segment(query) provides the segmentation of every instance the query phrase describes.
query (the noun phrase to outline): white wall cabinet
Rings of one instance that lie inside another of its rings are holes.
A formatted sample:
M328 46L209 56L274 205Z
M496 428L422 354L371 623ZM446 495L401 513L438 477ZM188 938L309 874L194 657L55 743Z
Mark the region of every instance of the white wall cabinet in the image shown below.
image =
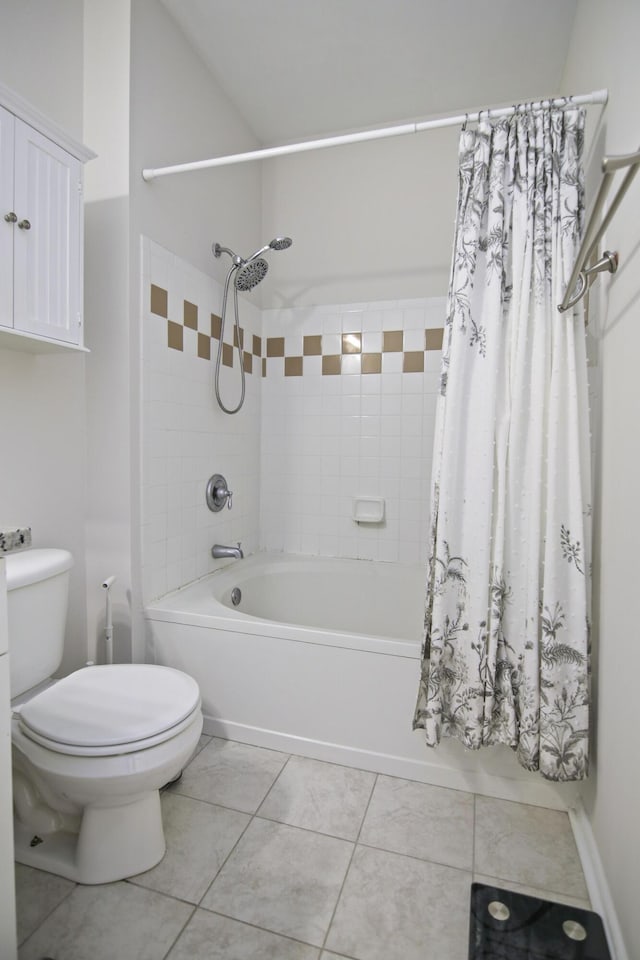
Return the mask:
M31 349L39 343L82 347L83 212L82 205L82 166L93 154L79 144L69 151L69 138L51 136L51 128L42 130L21 106L8 104L0 88L0 331L2 345ZM32 343L7 340L6 333L24 338Z

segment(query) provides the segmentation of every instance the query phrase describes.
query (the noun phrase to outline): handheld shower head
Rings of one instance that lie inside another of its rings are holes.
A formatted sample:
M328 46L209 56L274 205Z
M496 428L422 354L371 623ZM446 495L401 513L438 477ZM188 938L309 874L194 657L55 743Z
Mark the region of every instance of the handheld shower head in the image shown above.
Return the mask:
M253 261L264 253L270 250L280 251L289 248L292 244L292 239L287 237L278 237L273 239L254 253L253 255L248 258L247 262Z
M276 237L247 259L241 257L228 247L222 246L217 242L212 245L212 252L217 259L225 252L231 258L232 264L227 273L222 300L221 324L215 370L214 385L216 398L220 407L225 413L234 414L241 410L245 397L245 373L243 361L241 330L239 324L238 301L238 291L244 292L252 289L265 277L270 265L261 255L269 250L277 251L286 249L292 245L292 239L288 237ZM239 401L235 407L226 407L220 395L220 372L228 294L232 278L235 325L234 342L238 349L241 380L241 393Z
M282 250L287 249L291 246L293 242L291 238L287 237L275 237L268 245L268 247L274 250L278 251Z

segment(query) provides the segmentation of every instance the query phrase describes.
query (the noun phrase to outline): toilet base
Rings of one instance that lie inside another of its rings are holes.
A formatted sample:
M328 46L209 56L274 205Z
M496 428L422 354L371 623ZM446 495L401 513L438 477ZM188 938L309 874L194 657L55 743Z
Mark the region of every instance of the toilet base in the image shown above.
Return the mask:
M14 825L15 859L20 863L46 871L82 884L100 884L124 879L151 869L163 858L166 849L162 820L159 790L145 792L124 804L108 806L89 805L84 808L79 834L62 831L43 835L34 846L34 832L16 819Z

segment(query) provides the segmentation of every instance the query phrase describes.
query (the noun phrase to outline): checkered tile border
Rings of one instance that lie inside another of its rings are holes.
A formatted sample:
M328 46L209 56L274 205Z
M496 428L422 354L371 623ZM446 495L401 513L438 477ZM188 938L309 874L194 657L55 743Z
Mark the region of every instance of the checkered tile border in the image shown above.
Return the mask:
M380 352L362 352L362 333L358 332L341 334L341 353L323 353L323 335L303 336L303 355L287 356L285 337L266 337L263 357L263 338L253 335L251 345L241 326L239 339L246 373L260 373L263 377L267 375L267 366L269 358L283 358L284 376L303 376L306 357L321 357L321 370L323 375L341 375L343 368L343 357L353 357L349 364L349 373L376 374L382 373L382 354L387 353L403 353L402 372L424 372L425 351L438 351L442 348L443 328L425 329L424 350L404 350L404 330L386 331L382 332L382 348ZM197 356L210 361L212 352L211 340L220 340L221 318L214 314L210 314L210 329L206 332L198 331L198 306L188 301L183 301L183 323L168 319L168 291L151 283L150 296L150 312L167 320L167 344L169 348L183 352L184 327L197 331ZM237 334L234 327L234 345L223 342L222 365L233 367L237 353Z

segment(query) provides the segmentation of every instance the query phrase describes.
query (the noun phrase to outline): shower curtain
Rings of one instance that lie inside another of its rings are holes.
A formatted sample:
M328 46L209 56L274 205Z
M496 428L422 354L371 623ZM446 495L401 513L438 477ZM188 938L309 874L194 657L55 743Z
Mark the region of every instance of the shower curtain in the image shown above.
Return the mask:
M435 746L443 736L455 737L472 750L491 744L510 744L522 765L552 780L582 779L588 770L590 467L585 330L580 308L562 315L557 310L577 254L583 216L582 148L585 112L572 108L525 112L460 133L457 223L447 311L435 439L423 663L413 728L424 728L427 745Z

